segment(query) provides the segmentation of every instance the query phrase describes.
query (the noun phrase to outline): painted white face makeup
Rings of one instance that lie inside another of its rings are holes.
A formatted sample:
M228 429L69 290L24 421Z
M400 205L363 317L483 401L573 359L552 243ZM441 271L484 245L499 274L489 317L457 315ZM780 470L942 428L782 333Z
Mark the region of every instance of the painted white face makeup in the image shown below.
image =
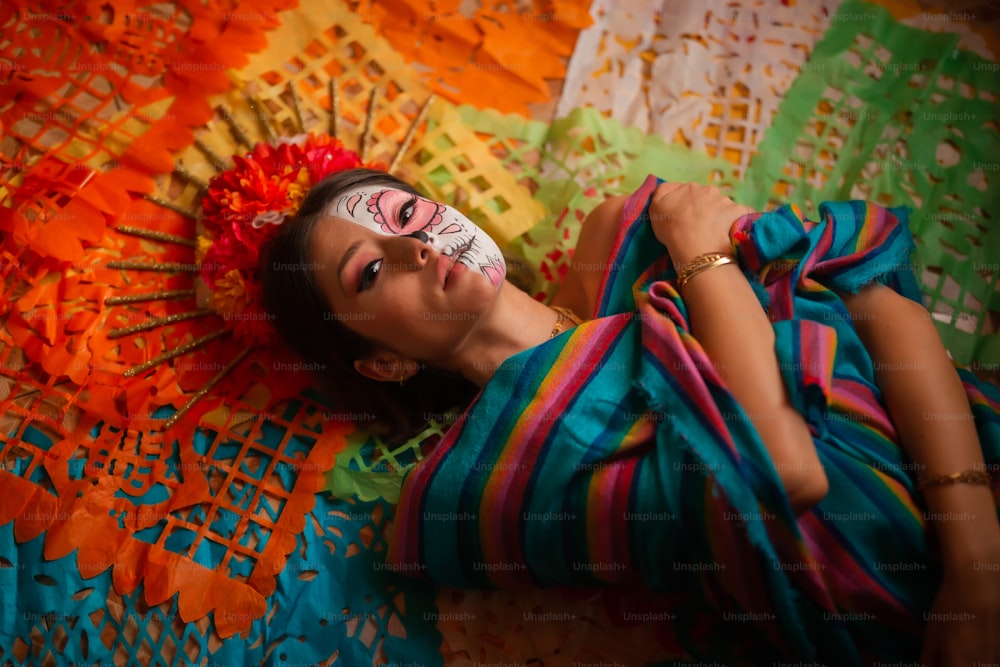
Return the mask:
M339 197L327 210L328 214L360 224L380 234L414 236L445 256L453 257L468 268L481 273L498 289L505 278L506 265L499 247L487 233L454 208L403 191L382 186L363 187L351 190Z

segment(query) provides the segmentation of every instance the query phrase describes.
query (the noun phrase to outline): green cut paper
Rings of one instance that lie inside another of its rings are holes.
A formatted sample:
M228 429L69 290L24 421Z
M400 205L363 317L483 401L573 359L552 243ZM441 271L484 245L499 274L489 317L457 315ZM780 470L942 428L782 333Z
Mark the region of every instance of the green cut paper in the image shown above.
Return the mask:
M482 111L464 105L460 110L463 120L491 145L506 167L530 188L545 208L545 217L530 230L509 244L507 252L522 259L534 272L530 291L538 298L547 300L553 296L558 281L553 268L547 276L543 267L554 264L566 266L576 243L584 216L610 196L632 193L650 173L671 181L691 181L715 184L730 193L737 182L735 166L721 158L714 158L678 144L667 144L661 137L648 135L636 128L627 127L591 108L578 108L547 126L536 121L526 121L514 115L503 116L492 110Z
M910 207L910 226L918 242L911 263L945 344L956 361L986 372L1000 368L1000 291L1000 229L996 222L1000 192L995 182L1000 178L1000 127L997 123L1000 82L998 66L957 48L958 36L950 33L930 33L898 24L882 7L852 0L844 3L786 95L736 194L737 200L762 209L792 201L809 213L823 200L865 199L885 205Z
M450 423L431 420L420 433L403 443L394 446L387 443L380 437L362 432L356 432L348 437L346 446L337 455L334 467L327 474L326 488L335 498L354 499L366 502L382 499L390 503L398 502L402 481L406 472L422 459L422 445L433 438L442 436Z

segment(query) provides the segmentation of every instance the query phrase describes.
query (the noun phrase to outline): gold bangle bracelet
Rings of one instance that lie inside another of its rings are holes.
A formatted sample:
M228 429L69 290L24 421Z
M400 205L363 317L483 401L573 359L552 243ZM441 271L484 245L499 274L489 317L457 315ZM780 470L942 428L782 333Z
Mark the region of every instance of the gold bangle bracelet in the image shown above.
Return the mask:
M953 485L954 484L963 484L980 485L989 487L992 482L991 476L988 472L980 470L967 470L963 471L942 475L934 475L926 476L918 474L916 484L916 490L922 490L929 487Z
M677 282L678 288L682 288L689 280L699 273L703 272L716 267L735 262L735 259L730 255L719 253L708 253L695 257L694 259L680 267L677 271Z

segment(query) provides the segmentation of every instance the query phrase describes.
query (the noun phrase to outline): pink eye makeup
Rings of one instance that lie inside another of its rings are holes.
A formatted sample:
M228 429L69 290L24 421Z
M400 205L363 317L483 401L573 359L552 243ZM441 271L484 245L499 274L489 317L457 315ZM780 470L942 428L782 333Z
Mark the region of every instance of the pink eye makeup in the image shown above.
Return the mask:
M457 255L457 261L470 270L486 277L497 290L506 276L506 264L499 248L490 236L457 210L402 190L392 188L360 186L343 194L328 210L330 215L355 222L381 234L412 236L443 255L451 257ZM376 280L382 265L369 261L359 271L356 284L359 292L369 288Z

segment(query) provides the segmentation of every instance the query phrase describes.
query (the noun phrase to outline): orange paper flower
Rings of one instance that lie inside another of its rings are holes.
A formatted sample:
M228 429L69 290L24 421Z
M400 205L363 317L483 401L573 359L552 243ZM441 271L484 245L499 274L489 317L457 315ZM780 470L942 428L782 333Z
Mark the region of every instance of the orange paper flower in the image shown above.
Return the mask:
M363 166L360 157L335 138L310 134L283 141L274 146L261 143L245 156L234 156L235 166L212 179L203 202L203 223L211 237L211 244L204 253L201 266L201 276L212 292L212 307L220 313L239 339L250 345L263 345L275 335L267 313L263 311L257 270L261 248L276 234L281 224L296 213L308 189L329 175L343 170Z

